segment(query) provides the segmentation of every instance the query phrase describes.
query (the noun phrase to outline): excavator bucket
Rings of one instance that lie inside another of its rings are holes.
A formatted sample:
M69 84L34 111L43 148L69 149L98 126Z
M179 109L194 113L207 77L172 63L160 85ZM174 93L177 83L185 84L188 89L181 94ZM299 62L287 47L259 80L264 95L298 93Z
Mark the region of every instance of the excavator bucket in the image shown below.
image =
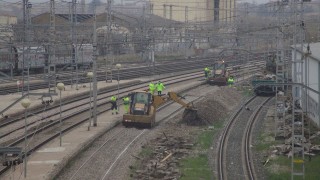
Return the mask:
M183 121L190 125L197 124L197 122L199 118L197 112L197 111L194 107L192 103L186 103L179 98L185 99L184 98L177 94L173 92L169 92L168 94L171 99L176 102L182 105L185 109L183 115Z
M197 125L199 124L199 120L198 111L195 109L193 108L189 109L191 108L186 108L184 111L182 116L182 120L188 124L189 125Z

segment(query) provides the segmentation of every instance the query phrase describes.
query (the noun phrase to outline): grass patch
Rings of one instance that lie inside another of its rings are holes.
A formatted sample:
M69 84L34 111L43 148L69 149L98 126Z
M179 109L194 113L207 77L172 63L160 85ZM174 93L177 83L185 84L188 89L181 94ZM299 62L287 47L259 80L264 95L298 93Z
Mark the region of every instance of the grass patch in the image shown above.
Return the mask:
M291 179L291 158L287 158L286 156L279 156L279 157L273 160L272 161L268 167L268 179L273 180L284 180ZM312 157L311 161L309 161L307 155L305 158L305 179L312 180L316 180L320 179L320 171L319 173L320 165L320 156ZM293 179L298 179L296 180L303 179L297 176Z
M180 170L182 174L181 178L179 179L184 180L189 180L200 179L198 180L204 179L204 180L208 179L212 179L213 175L212 171L209 166L209 163L207 155L198 153L194 156L190 157L188 157L180 161ZM213 129L214 130L210 130L200 131L201 132L197 135L196 146L195 150L196 149L200 150L202 152L207 150L211 147L215 132L217 131Z
M228 120L226 119L224 120L219 120L214 122L213 124L215 129L220 129L224 127L225 120L226 121Z
M276 142L271 134L260 134L258 138L258 142L254 147L255 150L258 151L265 151L269 149L270 147L271 146L277 144L277 142Z
M189 157L181 161L182 168L181 169L182 174L180 180L194 180L196 179L198 180L205 179L203 180L212 179L212 173L208 163L208 159L206 155L199 155L195 157Z
M268 177L269 180L286 180L291 179L291 174L288 172L286 173L273 174L269 174Z
M151 148L152 147L147 147L143 148L139 154L139 157L145 158L146 157L150 157L153 152Z
M209 131L205 131L201 133L198 137L197 141L198 145L199 148L203 150L205 149L209 149L210 148L212 144L213 136L215 133L215 131L213 130L207 130Z
M252 96L254 94L252 90L246 89L245 89L242 94L244 95L242 96Z

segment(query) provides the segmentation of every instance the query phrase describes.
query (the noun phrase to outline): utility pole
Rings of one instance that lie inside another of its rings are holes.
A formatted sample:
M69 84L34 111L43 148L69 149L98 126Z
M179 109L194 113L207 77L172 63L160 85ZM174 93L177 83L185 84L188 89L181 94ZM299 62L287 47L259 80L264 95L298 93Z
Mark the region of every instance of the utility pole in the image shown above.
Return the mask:
M172 5L168 6L170 7L169 11L170 9L169 19L170 17L170 21L169 30L170 28L169 33L169 45L168 49L170 46L170 53L172 53L172 48L171 50L172 44L172 39L171 38L173 33L172 28L173 30L172 26L171 22L172 24L172 20L173 16L172 18L173 13L172 10L173 10L173 6Z
M75 75L76 81L75 79L76 85L76 90L78 90L78 59L77 55L78 53L77 36L76 29L77 19L77 15L76 6L77 0L72 0L71 11L71 29L72 53L72 63L73 71L75 68L76 73ZM72 87L73 82L73 80L71 85ZM72 76L72 80L73 78L74 76Z
M107 83L110 78L110 82L112 82L112 73L113 61L112 61L110 56L112 56L111 41L112 35L111 37L112 16L112 12L111 8L112 4L112 0L108 0L107 2L106 13L107 17L106 18L107 29L107 33L103 34L105 35L105 39L107 39L107 41L105 41L106 45L105 47L106 53L106 57L105 61L106 67L105 66L106 71L106 75L105 79Z
M170 20L172 20L172 5L168 6L170 7L170 15L169 13L170 17Z
M49 57L48 55L48 60L46 60L44 70L46 75L45 76L47 79L48 81L49 95L52 91L52 93L56 93L56 68L54 64L52 62L56 61L55 60L55 2L54 0L50 0L50 22L49 37L50 37L48 49Z
M318 15L318 25L317 38L317 42L319 42L320 40L320 15ZM318 9L319 9L318 12L320 12L320 3Z
M188 6L185 6L185 21L184 34L185 48L185 58L188 59L187 54L187 35L188 21Z
M22 59L22 70L23 68L22 77L22 84L21 88L22 96L24 95L24 88L25 82L24 84L25 78L24 70L25 64L25 50L26 34L26 22L27 24L26 15L26 8L28 1L29 0L22 0L23 6L23 42Z
M276 82L279 83L284 83L285 81L285 60L286 58L284 53L288 45L285 44L285 35L286 31L284 31L285 27L285 23L289 21L285 15L288 10L286 8L288 4L288 2L279 2L277 8L277 27L278 27L276 36L277 40L276 47ZM285 114L284 108L281 108L285 103L284 99L279 93L276 93L276 97L275 106L276 109L275 114L275 136L276 138L280 136L280 135L284 136L284 132ZM276 86L276 92L280 90L284 92L284 86L280 87Z
M142 25L141 29L142 27L141 32L142 30L141 35L141 48L142 58L144 61L145 57L145 53L144 53L147 48L146 43L146 18L145 13L146 9L145 11L145 6L143 6L142 11Z
M96 3L94 6L94 11L93 16L94 14L93 31L93 113L93 126L97 126L97 89L97 63L96 65L97 57L97 42L96 25Z
M292 88L292 123L292 148L291 177L292 180L296 177L301 177L303 180L305 176L305 169L304 162L305 164L304 151L304 144L305 140L304 131L304 111L302 107L303 95L307 90L295 85ZM304 36L305 34L305 26L303 16L303 1L299 2L297 1L293 1L294 17L294 41L293 39L294 47L293 72L293 78L292 76L293 83L298 82L304 84L305 79L303 71L303 63L306 67L305 58L309 55L308 51L305 55L303 46L305 38ZM297 56L297 44L300 44L299 50L301 55L299 59ZM301 145L299 147L294 145L297 143Z
M22 58L23 56L22 69L22 82L23 84L21 89L22 95L22 97L25 93L25 85L27 85L27 94L29 94L29 65L30 67L29 63L30 57L29 52L30 48L29 39L31 38L30 35L30 14L30 10L32 6L32 4L27 1L29 0L23 0L23 12L24 30L23 45ZM28 61L26 61L26 54L27 56Z
M166 26L165 28L166 24L166 13L167 15L166 8L166 4L163 4L163 18L165 19L165 23L163 28L164 34L165 37L166 33L165 35L166 30ZM162 52L163 52L165 48L165 44L163 40L162 42L163 44L162 48ZM165 38L166 37L162 38L165 39Z
M153 10L154 6L151 2L150 7L150 14L154 15L153 14Z
M155 57L154 59L156 47L155 44L155 35L154 31L155 27L153 27L152 30L152 40L151 55L152 71L152 77L155 78L154 76L155 74ZM150 4L150 13L152 17L153 14L153 4Z

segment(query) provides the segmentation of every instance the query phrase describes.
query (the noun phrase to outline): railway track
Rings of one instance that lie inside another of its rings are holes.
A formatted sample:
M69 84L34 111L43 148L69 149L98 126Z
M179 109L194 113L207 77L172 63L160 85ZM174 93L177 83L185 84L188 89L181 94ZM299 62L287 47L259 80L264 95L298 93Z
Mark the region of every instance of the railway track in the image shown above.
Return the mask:
M31 128L39 123L49 119L52 121L53 120L59 119L60 112L60 108L59 104L51 106L46 107L46 103L44 108L33 112L28 116L28 121L27 127ZM6 119L0 122L0 129L2 133L0 136L0 144L5 145L4 142L9 141L6 137L15 133L19 134L18 131L20 130L20 135L24 133L22 131L25 125L23 121L24 117L22 116L16 118L12 118ZM88 108L87 102L88 96L82 96L76 97L71 99L67 101L63 100L64 101L62 109L63 109L62 113L66 116L75 112L75 109L84 108L84 109ZM116 88L110 89L104 91L99 91L98 101L106 101L109 97L110 93L115 91L117 89ZM186 78L196 78L202 76L202 71L197 73L192 73L188 75L182 75ZM256 71L255 66L247 67L246 72ZM122 90L125 92L131 92L131 87L126 90ZM170 84L170 81L166 81L165 84ZM171 80L174 79L181 77L172 77ZM143 88L144 83L139 85ZM232 74L237 73L231 70ZM108 94L106 97L102 94ZM134 85L128 85L133 86Z
M56 106L45 108L47 109L34 112L28 118L28 133L27 138L29 139L28 146L29 155L34 151L51 140L59 136L58 128L57 127L59 123L59 107L57 104ZM64 117L62 118L63 125L61 128L63 133L68 131L73 128L89 120L82 117L89 117L89 113L88 96L83 97L75 98L69 101L64 103L63 110ZM0 124L0 128L1 132L6 132L1 135L0 140L1 145L13 146L22 146L22 142L24 142L24 138L21 136L24 134L23 129L25 126L23 121L23 117L17 119L11 120ZM110 109L110 106L108 105L110 96L115 93L116 89L112 89L100 93L98 97L98 108L99 114L106 111ZM167 85L198 78L203 77L203 73L201 72L186 75L182 75L178 77L174 77L163 79L161 80ZM145 89L145 83L140 83L130 87L121 87L120 95L123 96L135 89ZM41 131L43 135L44 134L51 134L42 138L34 138L37 133L38 135ZM4 168L0 171L0 175L8 169ZM250 68L252 71L252 67L247 67ZM32 116L35 119L31 119Z
M195 69L202 68L211 64L216 59L219 57L212 57L210 58L204 58L196 60L182 61L175 62L171 63L160 64L155 67L155 71L153 72L155 75L160 74L176 72L181 71L191 70ZM144 76L148 76L152 75L150 68L152 67L144 66L143 67L139 67L123 69L119 69L119 75L121 80L128 79L136 78ZM14 83L4 85L3 84L0 91L0 95L4 95L18 92L17 91L17 85ZM62 82L66 85L74 84L75 83L70 81L74 78L70 78L75 74L65 73L61 73L63 74L58 74L59 78L58 77L57 82ZM30 81L29 90L35 90L39 89L48 88L48 83L43 81L39 82L40 81L34 82ZM89 81L84 72L78 74L79 79L77 83L85 83ZM105 71L101 70L97 72L97 81L105 81ZM250 62L261 62L261 58L257 57ZM112 79L117 79L117 73L112 73ZM228 63L234 63L237 61L228 61ZM115 69L114 72L118 72Z
M28 143L28 156L37 149L45 144L51 140L59 136L59 128L56 127L59 123L58 119L51 122L47 123L40 127L35 126L33 131L29 126L29 131L27 135ZM62 120L63 124L61 128L63 133L64 133L81 124L88 121L89 114L89 110L88 103L84 101L83 107L85 103L87 107L79 108L71 113L67 115L64 115ZM111 107L109 103L109 99L116 91L115 89L114 91L105 93L103 97L98 98L102 101L98 103L98 114L108 111ZM203 76L202 74L198 76L192 76L188 75L185 77L180 77L165 79L161 80L168 85L190 80L192 79L196 79ZM126 95L133 90L141 89L145 89L145 83L139 84L133 87L128 88L122 88L120 92L120 98L125 95ZM24 137L21 136L9 141L14 141L6 145L9 147L13 146L18 147L23 147ZM0 174L2 174L10 168L7 167L1 167ZM43 137L34 138L35 135L40 133L42 131ZM19 127L21 130L22 131L21 127Z
M40 123L48 119L55 121L59 120L60 110L59 112L60 107L58 103L57 105L51 106L47 108L45 107L42 111L41 109L37 111L33 112L28 117L28 121L27 127L30 129L35 127ZM2 133L0 136L0 144L5 145L5 141L11 141L5 138L9 136L13 136L25 133L22 132L25 126L24 121L24 116L19 118L10 120L0 124L0 130ZM64 116L67 116L77 112L80 108L81 109L85 110L89 108L88 99L89 96L82 96L70 99L69 101L65 101L62 107ZM184 75L165 79L161 80L167 85L170 85L181 81L182 80L188 80L203 77L202 73L191 73L193 74ZM110 97L117 91L117 87L112 89L109 89L105 91L100 91L97 98L97 104L108 104ZM136 83L135 85L133 84L121 88L120 95L124 96L130 92L136 89L141 88L146 88L145 83ZM15 135L12 133L16 133Z
M254 124L258 118L259 115L263 107L271 98L267 98L267 99L263 101L261 105L254 111L250 117L247 125L245 130L245 134L243 137L242 155L242 159L244 166L243 165L246 178L251 180L258 179L254 169L254 165L253 163L251 150L252 138L252 132L254 125Z
M109 176L113 177L116 173L117 167L121 166L121 161L128 161L128 155L127 150L133 146L139 144L143 141L144 137L149 137L152 131L144 129L130 128L125 128L122 126L117 125L115 128L113 128L105 134L97 139L90 147L89 149L79 154L74 162L66 168L62 170L64 171L59 176L53 178L60 179L79 179L80 177L84 179L110 179ZM159 125L165 122L173 115L180 111L183 108L179 108L168 113L167 112L165 117L156 119L156 123ZM174 102L170 102L158 108L157 113L158 113L163 109L170 108L170 105ZM192 102L197 100L201 97L193 97L183 96L188 99ZM108 156L106 156L106 152L108 152Z
M262 108L271 98L253 96L238 108L231 117L222 133L220 139L220 143L218 147L217 164L218 179L222 180L225 179L232 179L236 178L245 179L251 179L249 180L257 179L254 169L252 157L250 147L251 149L252 130ZM232 142L229 143L228 139L232 139Z
M185 62L169 63L161 65L157 65L154 73L155 75L159 74L175 72L195 69L196 68L201 68L208 63L210 63L211 59L207 58L208 59L198 60L195 62ZM146 76L153 75L150 72L150 67L146 66L131 68L123 69L119 69L119 77L121 80L130 79ZM76 82L71 82L73 78L70 77L75 75L65 73L58 75L60 77L56 80L59 82L63 82L66 85L74 84ZM12 85L8 85L0 89L0 95L3 95L17 92L17 88L16 83ZM44 82L30 82L29 89L32 90L48 88L48 83ZM87 78L85 73L79 73L78 76L79 78L78 83L84 83L89 82L88 78ZM97 71L97 81L105 81L105 71ZM112 79L117 79L118 74L116 70L113 71L117 73L112 73Z

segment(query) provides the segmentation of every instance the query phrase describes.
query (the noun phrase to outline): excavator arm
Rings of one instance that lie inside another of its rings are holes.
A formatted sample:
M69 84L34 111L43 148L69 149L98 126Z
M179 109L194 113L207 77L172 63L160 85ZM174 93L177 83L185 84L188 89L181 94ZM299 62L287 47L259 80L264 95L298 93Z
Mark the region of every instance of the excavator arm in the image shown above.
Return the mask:
M192 104L190 103L186 103L180 99L185 99L176 93L174 92L168 92L168 95L166 96L153 96L153 105L155 108L156 109L160 106L166 102L170 100L172 100L180 104L186 109L190 109L194 110L194 108Z
M169 92L168 95L170 98L172 100L182 105L184 108L189 109L194 109L193 105L190 103L185 103L185 102L181 100L182 99L180 98L185 99L177 94L178 93L173 92Z

